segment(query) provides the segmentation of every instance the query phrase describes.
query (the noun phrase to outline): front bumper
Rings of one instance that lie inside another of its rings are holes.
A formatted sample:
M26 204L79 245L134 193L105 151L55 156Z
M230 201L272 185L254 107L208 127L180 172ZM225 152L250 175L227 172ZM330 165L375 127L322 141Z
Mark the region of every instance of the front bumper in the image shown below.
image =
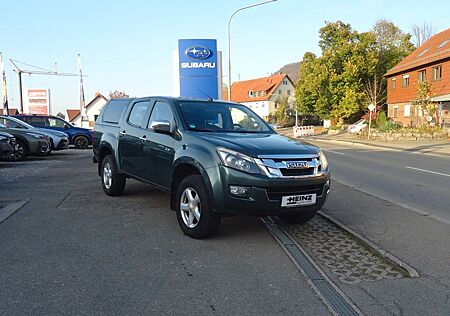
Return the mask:
M263 175L248 174L223 166L207 169L207 173L211 183L213 210L218 213L225 214L248 215L256 215L260 216L290 214L307 210L320 210L327 198L328 193L330 189L330 175L329 170L320 176L307 178L269 178ZM282 196L287 196L307 194L316 193L316 203L313 205L294 207L282 207L281 202ZM247 198L240 198L232 196L229 192L229 185L247 186L251 188L250 196Z
M30 153L30 154L35 155L45 155L49 152L51 151L51 146L49 142L41 140L39 140L35 151Z
M62 138L56 146L55 144L53 149L56 150L68 149L69 147L69 142L68 138Z
M0 145L0 158L4 159L9 158L12 154L14 150L10 143L5 142L1 142Z

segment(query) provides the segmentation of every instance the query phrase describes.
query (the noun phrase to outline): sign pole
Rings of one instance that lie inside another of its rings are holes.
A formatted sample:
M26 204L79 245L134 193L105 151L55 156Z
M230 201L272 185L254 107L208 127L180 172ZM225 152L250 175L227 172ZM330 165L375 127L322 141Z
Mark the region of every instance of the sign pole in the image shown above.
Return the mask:
M370 139L371 132L371 128L372 114L375 109L375 105L371 103L368 107L369 111L369 120L368 135L368 139Z

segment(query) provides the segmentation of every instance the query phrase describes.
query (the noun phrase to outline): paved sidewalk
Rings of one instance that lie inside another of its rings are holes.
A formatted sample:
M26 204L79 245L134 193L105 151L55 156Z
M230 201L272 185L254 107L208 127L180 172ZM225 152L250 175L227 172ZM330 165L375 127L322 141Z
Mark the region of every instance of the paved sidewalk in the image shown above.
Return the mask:
M371 140L360 138L355 135L345 132L335 135L320 134L312 136L301 137L302 140L316 140L350 144L357 144L382 148L422 153L436 154L446 156L450 156L450 138L446 140L409 141L389 141ZM277 131L279 133L289 137L293 137L293 133L292 128L284 128Z

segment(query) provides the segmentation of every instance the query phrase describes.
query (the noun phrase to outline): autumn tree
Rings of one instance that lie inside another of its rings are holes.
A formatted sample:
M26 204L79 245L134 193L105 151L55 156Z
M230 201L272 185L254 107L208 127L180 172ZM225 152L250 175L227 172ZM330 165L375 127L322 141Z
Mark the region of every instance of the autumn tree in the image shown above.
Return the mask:
M360 33L352 29L350 25L340 21L334 22L326 22L326 25L319 30L319 46L322 52L321 57L309 52L304 54L303 59L300 64L300 77L296 86L296 107L302 114L317 114L323 118L338 121L351 117L362 111L369 103L382 104L386 98L386 81L383 77L387 70L393 67L414 49L410 41L411 35L404 33L390 22L380 19L371 31Z
M130 96L123 91L114 90L116 91L113 92L109 91L109 97L110 99L117 98L127 98Z

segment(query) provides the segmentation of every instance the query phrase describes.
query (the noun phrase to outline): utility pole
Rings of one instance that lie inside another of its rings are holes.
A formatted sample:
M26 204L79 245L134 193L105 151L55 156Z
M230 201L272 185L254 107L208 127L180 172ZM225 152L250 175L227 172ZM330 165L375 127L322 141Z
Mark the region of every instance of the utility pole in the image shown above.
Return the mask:
M77 76L77 74L71 73L61 73L57 72L56 66L56 62L55 65L55 71L53 71L35 66L22 62L15 60L10 59L11 64L13 65L15 69L12 69L18 74L19 84L19 98L21 113L23 113L23 102L22 79L22 74L25 73L30 75L34 74L35 75L43 75L66 76ZM37 71L25 70L19 67L17 64L21 64L38 69Z

